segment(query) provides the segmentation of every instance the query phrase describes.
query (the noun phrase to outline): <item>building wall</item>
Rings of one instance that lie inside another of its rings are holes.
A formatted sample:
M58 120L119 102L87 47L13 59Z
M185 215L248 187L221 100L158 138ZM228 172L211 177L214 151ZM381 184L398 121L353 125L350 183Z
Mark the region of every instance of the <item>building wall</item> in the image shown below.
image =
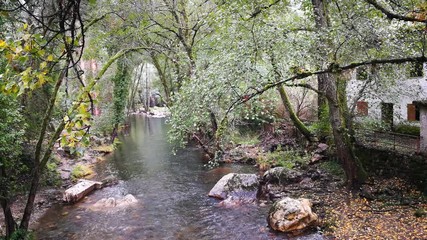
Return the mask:
M359 95L360 90L365 87L364 93L358 101L368 102L368 117L377 120L381 120L381 103L393 103L393 118L394 124L398 123L407 122L407 105L417 100L427 100L427 67L425 63L423 77L409 77L405 79L384 79L381 81L366 85L366 81L358 80L356 78L356 71L354 71L352 79L347 85L348 101L350 109L356 102L356 96ZM414 124L420 124L417 122L410 122ZM361 117L356 117L360 119Z

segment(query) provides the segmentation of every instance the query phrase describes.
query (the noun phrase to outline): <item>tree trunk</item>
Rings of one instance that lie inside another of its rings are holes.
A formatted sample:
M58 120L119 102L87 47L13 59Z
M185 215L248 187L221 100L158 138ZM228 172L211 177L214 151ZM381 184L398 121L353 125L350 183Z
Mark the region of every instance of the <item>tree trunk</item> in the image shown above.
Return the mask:
M9 239L10 237L16 229L16 225L17 225L13 217L13 215L10 206L10 201L7 199L0 199L0 203L2 207L4 215L6 231L6 239Z
M282 100L282 102L284 105L289 114L292 121L295 126L303 135L309 142L313 142L317 141L317 140L314 135L305 125L298 117L294 111L291 103L287 93L282 85L276 86Z
M283 103L285 107L288 112L293 123L298 130L298 131L302 133L305 138L310 142L314 142L318 140L317 139L314 135L305 125L298 117L293 109L293 107L287 94L283 86L284 85L278 85L277 88ZM278 68L273 50L271 48L270 54L271 62L274 72L276 81L280 81L282 77L281 73Z
M61 73L58 80L53 94L50 100L48 109L43 120L42 129L40 132L39 141L36 146L34 168L31 177L31 184L24 213L19 228L24 230L28 230L29 224L34 207L34 203L39 184L40 176L48 161L55 143L59 137L66 124L63 118L56 129L55 133L49 136L50 140L42 159L41 157L42 149L42 144L45 140L46 130L51 118L51 114L56 101L56 97L64 75ZM129 52L135 51L139 48L132 48L120 51L110 58L97 75L85 88L78 99L88 95L87 94L101 78L110 66L118 59ZM68 114L74 113L80 104L78 101L69 111Z
M341 162L347 178L347 185L350 189L356 187L365 180L365 173L363 168L361 164L355 155L352 143L349 136L347 127L346 127L342 117L342 111L341 106L343 105L339 101L337 93L337 85L336 81L337 79L334 74L325 74L325 83L326 85L325 94L328 101L329 113L329 118L333 133L336 150L336 154Z
M328 17L327 4L326 0L312 0L313 10L314 15L315 19L315 27L321 31L327 29L329 26L329 21ZM319 120L321 120L322 110L324 110L326 106L327 101L323 95L319 94L318 97L318 116ZM320 92L324 92L325 88L325 78L326 78L325 74L321 74L317 76L318 80L318 89ZM321 51L320 55L326 56L326 52L324 49L320 49Z

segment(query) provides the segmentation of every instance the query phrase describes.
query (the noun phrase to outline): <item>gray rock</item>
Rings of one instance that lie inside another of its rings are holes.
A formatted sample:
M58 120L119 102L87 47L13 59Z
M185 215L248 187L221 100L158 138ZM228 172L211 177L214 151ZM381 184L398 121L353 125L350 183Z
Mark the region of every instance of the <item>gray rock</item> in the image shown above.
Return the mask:
M94 205L90 207L91 210L96 211L107 211L118 210L120 209L129 207L139 202L138 201L132 194L131 194L129 194L122 198L116 198L112 197L106 198L101 199L94 204Z
M211 190L208 195L208 196L216 198L223 200L232 197L231 199L248 200L253 199L251 200L256 200L256 193L258 189L259 184L259 180L256 174L245 174L229 173L221 178L215 185Z
M313 164L318 162L324 158L326 156L316 153L311 157L310 162L310 164Z
M317 145L319 146L318 147L315 151L315 153L319 153L322 154L326 152L326 151L329 147L327 144L321 143Z
M309 227L313 226L317 223L318 217L311 209L312 203L307 199L302 198L300 199L294 199L287 197L283 199L274 203L269 212L267 220L268 224L272 229L283 232L288 232L301 231Z
M289 184L293 183L297 183L301 181L303 176L300 172L282 167L276 167L270 169L264 173L262 180L263 183L276 184L286 185Z

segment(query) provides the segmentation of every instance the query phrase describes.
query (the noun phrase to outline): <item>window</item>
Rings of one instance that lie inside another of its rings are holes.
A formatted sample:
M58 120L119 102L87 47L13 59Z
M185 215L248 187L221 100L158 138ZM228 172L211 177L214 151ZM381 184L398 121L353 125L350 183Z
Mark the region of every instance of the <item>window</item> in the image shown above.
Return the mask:
M368 102L360 101L358 101L356 107L356 111L357 111L356 115L359 116L367 116L368 114Z
M419 110L417 106L413 104L408 104L407 107L407 120L410 121L419 121L420 119L420 114Z
M408 67L409 77L422 77L423 75L423 63L419 62L413 62L415 63L410 63Z

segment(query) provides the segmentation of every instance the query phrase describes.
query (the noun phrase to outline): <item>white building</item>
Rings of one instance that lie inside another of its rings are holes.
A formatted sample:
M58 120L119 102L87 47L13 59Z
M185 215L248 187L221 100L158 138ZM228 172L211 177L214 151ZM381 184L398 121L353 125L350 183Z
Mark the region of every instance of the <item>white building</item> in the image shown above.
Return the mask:
M406 123L419 125L419 108L413 104L413 101L420 101L427 100L427 66L420 64L412 64L407 66L407 71L400 71L407 74L399 74L396 80L391 77L387 77L377 76L375 80L371 68L369 73L364 69L358 69L358 71L354 71L352 79L347 85L348 101L350 107L355 104L355 112L358 119L367 117L376 120L381 120L393 124Z

